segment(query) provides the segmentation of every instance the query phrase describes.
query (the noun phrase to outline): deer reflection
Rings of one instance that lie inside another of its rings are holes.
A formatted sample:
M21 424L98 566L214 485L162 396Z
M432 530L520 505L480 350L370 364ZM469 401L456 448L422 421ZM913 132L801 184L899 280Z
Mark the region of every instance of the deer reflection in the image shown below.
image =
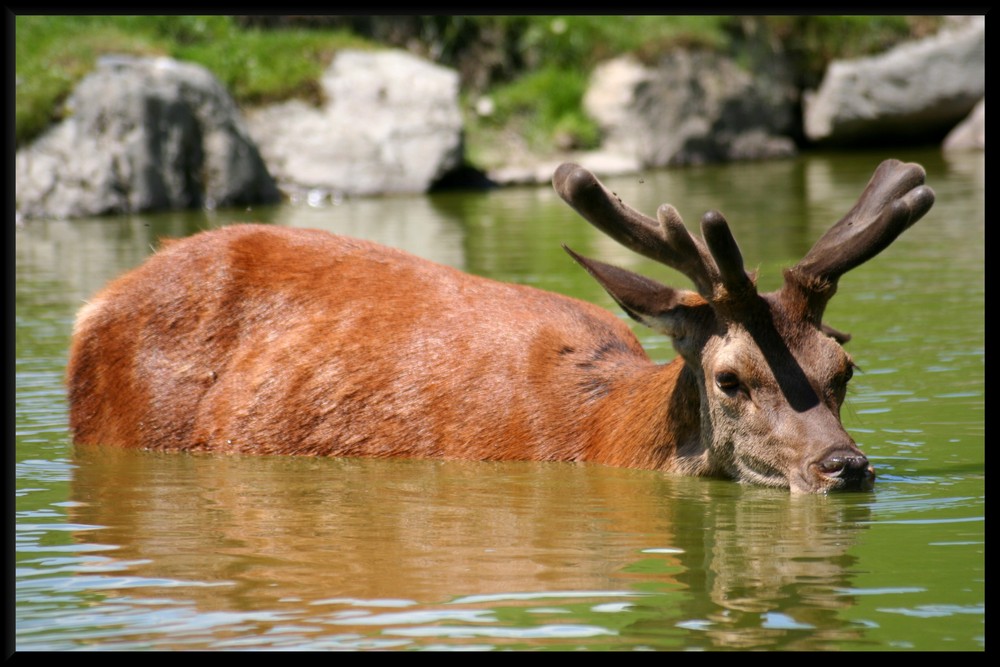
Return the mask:
M843 646L842 642L862 639L859 627L843 620L843 612L855 602L844 590L851 588L852 567L857 559L849 553L870 516L869 505L831 497L800 497L784 502L778 494L742 488L727 498L713 498L710 502L673 504L674 525L684 526L684 534L703 538L685 541L686 561L692 563L677 577L692 593L685 598L684 615L704 621L704 645L737 648L784 648L810 650Z
M108 448L78 447L72 490L72 521L104 529L80 533L80 540L115 546L108 554L131 576L150 579L150 587L122 591L120 595L164 597L156 582L168 579L182 584L183 596L203 612L268 610L303 616L302 623L322 618L324 631L371 633L378 628L351 625L350 619L389 601L434 608L490 609L509 604L548 606L570 593L577 602L604 602L613 594L632 604L634 619L613 621L620 641L657 634L672 635L694 623L703 631L690 633L690 642L710 648L788 645L805 649L852 638L860 631L840 618L853 601L838 591L851 586L852 547L868 511L860 496L790 496L784 492L634 470L564 464L328 459L161 454ZM771 613L789 621L793 627L775 628ZM514 594L540 594L535 602L516 601ZM466 596L491 596L478 601Z

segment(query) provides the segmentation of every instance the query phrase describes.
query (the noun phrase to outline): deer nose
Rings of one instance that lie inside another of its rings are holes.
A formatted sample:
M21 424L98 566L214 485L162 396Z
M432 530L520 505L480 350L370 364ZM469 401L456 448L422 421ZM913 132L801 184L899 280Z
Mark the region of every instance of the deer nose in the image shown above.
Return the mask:
M859 453L843 453L831 455L817 464L818 470L828 478L838 478L842 483L842 488L852 488L865 490L873 488L875 473L867 458Z

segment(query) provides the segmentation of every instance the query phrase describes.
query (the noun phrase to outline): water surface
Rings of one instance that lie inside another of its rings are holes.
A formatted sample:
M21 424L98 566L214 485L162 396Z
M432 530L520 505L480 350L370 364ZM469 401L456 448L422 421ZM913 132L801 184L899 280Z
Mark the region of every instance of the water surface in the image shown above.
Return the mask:
M981 153L946 158L931 151L896 154L923 163L938 201L929 214L880 256L845 276L826 313L828 323L855 336L847 348L862 369L851 383L843 421L879 471L875 492L801 497L732 483L589 465L227 457L73 448L68 431L63 377L73 312L107 280L142 261L161 236L179 237L236 220L311 227L369 238L481 275L539 286L620 310L565 254L559 245L689 288L686 277L628 252L586 224L546 187L269 208L29 223L16 232L15 640L19 650L106 649L250 649L981 650L985 648L984 261L984 161ZM607 181L623 200L650 214L665 200L676 206L692 229L707 208L722 210L764 290L780 286L780 269L801 257L820 234L850 208L883 154L860 154L646 173ZM675 355L667 338L635 328L654 360L667 361Z

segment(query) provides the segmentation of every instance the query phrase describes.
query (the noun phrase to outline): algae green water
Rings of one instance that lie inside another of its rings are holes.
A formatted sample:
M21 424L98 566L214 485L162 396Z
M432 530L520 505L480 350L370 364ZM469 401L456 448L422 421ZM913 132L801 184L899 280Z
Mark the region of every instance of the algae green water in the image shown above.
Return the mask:
M560 245L689 288L682 275L631 254L591 228L545 187L347 202L323 208L300 206L65 221L33 221L16 232L15 320L16 376L14 632L17 650L130 649L230 649L985 650L985 464L984 441L985 166L981 153L944 157L936 151L909 151L894 156L923 163L938 200L931 212L883 254L845 276L825 315L831 325L854 334L847 347L861 368L849 390L843 421L879 471L875 492L801 497L732 483L586 465L195 456L73 448L68 431L63 376L73 313L103 282L143 260L158 237L184 235L235 220L321 228L374 239L482 275L539 286L619 309L560 249ZM850 208L883 154L864 153L648 173L606 181L621 198L649 214L664 200L676 206L691 228L709 207L722 210L765 290L780 285L780 269L801 257L819 235ZM668 339L636 328L652 357L663 362L674 355Z

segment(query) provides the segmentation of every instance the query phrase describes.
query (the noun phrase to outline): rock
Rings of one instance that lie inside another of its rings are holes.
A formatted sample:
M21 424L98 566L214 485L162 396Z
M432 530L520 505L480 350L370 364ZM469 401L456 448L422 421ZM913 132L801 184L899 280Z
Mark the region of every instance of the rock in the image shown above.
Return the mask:
M944 30L929 38L900 45L878 56L831 63L817 92L805 97L804 129L808 139L828 145L850 145L875 141L883 143L918 140L922 138L940 138L971 111L985 95L985 18Z
M776 66L752 75L730 59L712 52L679 50L665 56L656 68L647 67L627 56L611 60L595 68L584 101L584 108L600 125L604 134L602 150L636 158L644 167L659 167L736 160L746 160L791 156L797 151L789 135L794 132L796 92L782 67Z
M952 130L946 137L942 145L943 149L947 151L970 150L985 150L985 99L983 99L976 106L967 118Z
M326 193L333 196L418 193L427 191L436 181L461 165L463 159L462 120L458 99L459 81L457 73L398 50L376 52L346 50L338 53L321 80L325 104L319 109L297 100L257 110L248 114L249 129L283 190L294 197L303 191Z
M16 202L18 217L72 217L206 206L213 207L277 201L281 196L244 127L235 104L216 78L202 67L170 59L116 56L100 58L96 70L81 81L67 102L68 117L16 155Z

